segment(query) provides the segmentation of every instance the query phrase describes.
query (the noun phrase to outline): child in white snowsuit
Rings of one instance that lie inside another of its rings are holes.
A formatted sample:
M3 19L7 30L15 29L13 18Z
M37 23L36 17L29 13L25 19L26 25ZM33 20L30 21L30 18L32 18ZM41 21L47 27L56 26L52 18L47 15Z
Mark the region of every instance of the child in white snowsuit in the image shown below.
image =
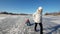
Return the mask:
M33 19L35 23L35 28L34 26L35 31L37 31L36 26L37 28L37 24L41 25L40 26L40 31L41 29L40 34L43 34L43 30L42 21L42 9L43 11L42 7L39 7L35 13L33 15Z

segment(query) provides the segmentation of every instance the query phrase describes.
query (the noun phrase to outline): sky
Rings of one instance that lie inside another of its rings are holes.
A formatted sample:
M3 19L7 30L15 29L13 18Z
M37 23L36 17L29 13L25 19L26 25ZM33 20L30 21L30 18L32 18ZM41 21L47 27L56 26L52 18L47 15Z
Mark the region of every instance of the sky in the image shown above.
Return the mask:
M60 11L60 0L0 0L0 12L4 11L16 13L23 13L34 14L32 13L36 12L37 8L41 6L42 8L43 6L43 14L47 12L49 13L52 12L56 12Z

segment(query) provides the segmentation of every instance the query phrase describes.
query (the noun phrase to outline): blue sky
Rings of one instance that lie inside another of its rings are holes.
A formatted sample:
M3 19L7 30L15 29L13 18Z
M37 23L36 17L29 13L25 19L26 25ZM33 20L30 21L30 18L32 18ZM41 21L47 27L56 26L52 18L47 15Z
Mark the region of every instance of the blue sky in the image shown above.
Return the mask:
M17 13L27 13L31 14L35 12L39 6L42 6L43 8L43 13L50 12L55 12L60 11L60 0L0 0L0 11L5 11Z

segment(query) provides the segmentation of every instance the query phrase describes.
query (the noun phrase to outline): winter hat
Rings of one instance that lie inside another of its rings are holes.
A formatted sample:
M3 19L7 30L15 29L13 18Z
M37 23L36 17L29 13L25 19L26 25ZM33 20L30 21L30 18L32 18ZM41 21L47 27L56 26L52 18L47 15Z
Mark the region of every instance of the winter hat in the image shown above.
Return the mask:
M42 7L38 7L38 10L44 9Z

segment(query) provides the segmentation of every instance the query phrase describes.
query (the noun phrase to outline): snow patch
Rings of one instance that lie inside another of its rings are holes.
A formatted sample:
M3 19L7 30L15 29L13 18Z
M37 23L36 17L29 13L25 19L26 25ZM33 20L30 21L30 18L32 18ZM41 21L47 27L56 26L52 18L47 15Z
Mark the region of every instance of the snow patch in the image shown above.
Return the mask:
M0 20L3 19L7 18L5 17L0 17Z

